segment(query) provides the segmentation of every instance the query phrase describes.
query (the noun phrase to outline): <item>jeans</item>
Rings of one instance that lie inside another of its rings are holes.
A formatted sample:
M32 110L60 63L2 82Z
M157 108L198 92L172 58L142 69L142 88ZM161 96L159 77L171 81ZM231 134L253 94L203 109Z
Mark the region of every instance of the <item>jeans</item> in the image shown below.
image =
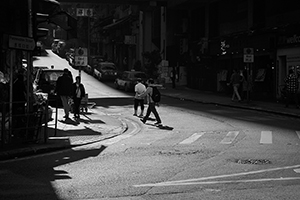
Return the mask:
M157 123L161 123L161 120L155 106L155 103L149 103L147 110L147 112L144 118L143 119L144 122L146 122L149 117L152 111L153 113L154 114L157 121Z
M83 98L75 98L73 99L74 103L74 108L73 106L74 110L74 114L75 116L79 116L80 112L80 108L81 100Z
M239 89L239 84L233 84L233 91L232 100L236 99L235 98L236 95L238 99L240 101L241 101L241 97L240 97L238 89Z
M298 106L298 97L297 93L292 93L288 91L287 92L286 107L288 107L292 100L293 100L296 106L297 108Z
M67 117L69 117L70 106L68 102L69 98L68 96L60 96L61 98L62 103L64 110L66 118Z

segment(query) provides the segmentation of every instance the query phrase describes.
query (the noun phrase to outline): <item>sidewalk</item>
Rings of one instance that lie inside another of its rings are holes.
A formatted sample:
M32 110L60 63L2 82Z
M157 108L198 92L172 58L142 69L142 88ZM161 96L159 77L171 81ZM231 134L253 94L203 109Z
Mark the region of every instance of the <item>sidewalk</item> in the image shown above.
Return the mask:
M99 141L114 137L125 132L127 128L126 124L120 117L107 115L102 109L97 108L89 109L89 111L80 118L80 123L76 123L73 119L65 120L58 118L57 129L56 136L54 130L54 121L49 122L49 139L47 143L32 144L24 145L18 148L3 150L0 149L0 160L4 160L19 157L23 157L29 155L34 155L40 153L50 152L56 150L65 149L80 145L82 145ZM238 102L232 102L230 96L190 89L183 86L178 86L174 89L168 86L161 90L162 95L183 100L184 101L191 101L206 104L211 104L230 107L254 110L293 117L300 118L300 109L296 109L294 105L287 108L281 103L262 101ZM63 116L62 109L58 109L58 116Z
M200 103L209 104L213 104L223 106L239 108L244 109L261 111L270 113L283 115L287 116L300 118L300 109L296 109L295 105L290 105L287 109L283 103L272 102L268 101L255 101L231 102L231 95L227 95L210 92L207 92L191 89L184 86L176 86L176 88L172 88L171 86L167 85L167 87L161 91L162 95L187 101L191 101Z
M89 109L87 113L83 113L78 121L72 118L67 119L61 118L64 114L62 109L58 109L57 131L55 133L55 119L54 119L48 123L48 134L49 138L46 144L43 137L44 132L42 128L42 131L40 141L39 143L20 144L16 146L10 148L0 149L0 161L5 160L23 157L31 155L35 155L40 153L53 152L51 151L66 149L78 146L100 141L117 136L117 135L121 134L127 130L127 125L120 117L108 115L98 108L93 108ZM52 117L55 118L55 107Z

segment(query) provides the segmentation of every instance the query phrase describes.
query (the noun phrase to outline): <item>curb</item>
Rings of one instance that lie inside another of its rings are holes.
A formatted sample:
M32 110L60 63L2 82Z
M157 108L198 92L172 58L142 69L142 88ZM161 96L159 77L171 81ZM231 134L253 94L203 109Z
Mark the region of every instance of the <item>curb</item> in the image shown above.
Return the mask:
M49 142L40 146L37 143L37 146L32 147L28 147L0 152L0 161L10 160L18 158L22 158L28 156L32 156L44 153L48 153L50 152L69 149L75 147L82 146L99 142L116 137L117 136L122 134L128 130L128 126L124 120L120 118L116 118L121 122L121 126L113 129L107 132L105 135L97 137L98 138L93 139L80 141L73 144L68 143L66 146L66 144L50 145ZM69 137L65 137L66 141ZM52 138L55 139L55 137Z
M233 105L222 103L220 103L209 101L198 100L187 98L178 97L167 94L163 94L161 95L169 97L171 98L178 99L182 101L187 101L199 103L206 104L211 104L219 106L228 107L243 109L248 110L254 110L256 111L269 113L273 114L277 114L290 117L299 118L300 118L300 116L296 114L284 112L282 112L266 109L267 108L253 107L249 106L249 107L241 105Z

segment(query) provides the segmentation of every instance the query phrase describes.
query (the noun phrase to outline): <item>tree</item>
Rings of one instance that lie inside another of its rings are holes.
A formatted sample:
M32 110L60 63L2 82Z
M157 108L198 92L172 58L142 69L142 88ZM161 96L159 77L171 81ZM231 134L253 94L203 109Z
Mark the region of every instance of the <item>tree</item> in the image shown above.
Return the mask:
M155 50L151 52L143 52L142 54L145 60L145 64L144 64L146 71L147 74L152 78L156 79L158 76L158 66L162 59L159 51L157 50Z

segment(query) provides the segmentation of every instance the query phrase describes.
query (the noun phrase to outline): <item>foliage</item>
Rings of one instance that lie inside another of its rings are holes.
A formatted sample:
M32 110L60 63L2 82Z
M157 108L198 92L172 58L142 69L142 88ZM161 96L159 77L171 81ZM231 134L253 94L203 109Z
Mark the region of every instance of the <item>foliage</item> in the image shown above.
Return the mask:
M144 65L147 73L151 78L157 78L158 76L158 65L161 61L162 59L159 51L157 50L155 50L151 52L143 52L142 54L145 60L145 61Z

